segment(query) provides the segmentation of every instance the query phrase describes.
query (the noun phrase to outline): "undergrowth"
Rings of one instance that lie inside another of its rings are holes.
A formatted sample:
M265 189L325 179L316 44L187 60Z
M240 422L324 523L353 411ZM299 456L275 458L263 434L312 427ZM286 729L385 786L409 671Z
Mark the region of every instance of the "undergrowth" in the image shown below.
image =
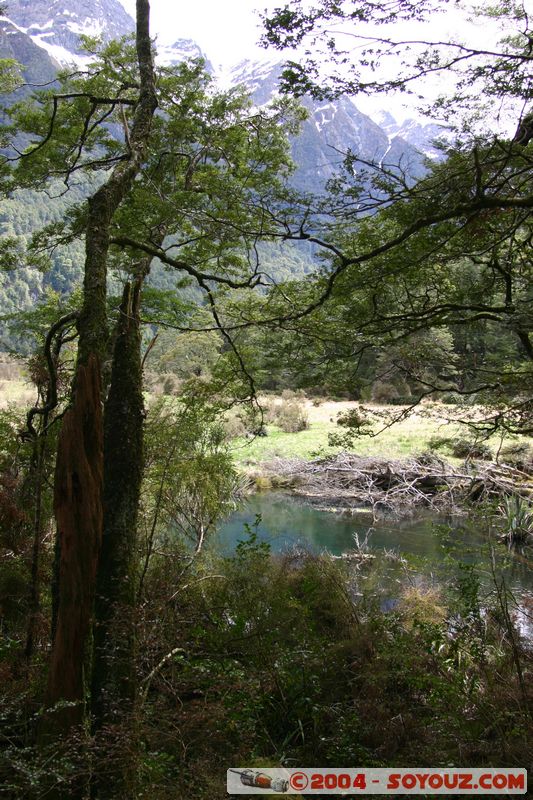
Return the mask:
M7 797L42 798L58 780L66 785L95 769L104 772L111 759L132 757L131 746L136 747L138 789L133 797L154 800L190 798L215 800L225 798L225 774L230 766L448 766L531 766L533 689L531 680L532 654L514 626L512 606L504 587L496 583L490 597L481 590L474 566L454 564L446 582L428 589L413 586L401 592L392 610L383 611L372 588L375 584L371 572L381 569L377 560L355 568L352 562L299 553L273 557L265 543L259 543L252 525L231 558L206 554L184 573L179 551L153 556L137 621L139 700L132 722L139 738L132 746L131 729L110 731L110 747L103 752L91 752L91 737L85 738L85 766L79 762L80 740L73 739L54 760L43 744L35 747L43 663L33 664L29 684L14 643L2 660L4 699L0 731L3 747L0 770Z

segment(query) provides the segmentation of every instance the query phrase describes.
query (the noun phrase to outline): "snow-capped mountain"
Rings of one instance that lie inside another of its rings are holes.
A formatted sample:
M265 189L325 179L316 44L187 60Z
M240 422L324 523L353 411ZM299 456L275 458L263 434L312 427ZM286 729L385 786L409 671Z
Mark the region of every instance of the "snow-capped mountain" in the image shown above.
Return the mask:
M218 84L223 88L229 88L239 85L244 85L253 96L256 103L260 106L268 102L278 92L278 80L281 69L281 63L279 58L270 59L266 58L259 61L254 61L246 59L228 67L218 66L215 71L215 77Z
M173 65L184 61L188 59L203 58L206 63L206 67L211 73L214 69L197 43L190 39L179 38L173 43L169 45L157 44L157 57L159 62L166 65Z
M421 175L424 170L422 156L412 145L400 136L389 137L385 131L368 116L362 113L350 98L343 97L331 102L313 102L305 99L304 104L309 112L309 118L305 124L301 135L293 142L293 156L297 164L296 181L302 188L312 187L316 190L337 172L347 150L365 161L389 167L400 165L413 178Z
M418 151L399 131L391 135L367 115L362 113L350 98L342 97L334 101L313 101L306 98L303 103L309 114L300 135L292 141L293 157L298 167L292 181L298 189L321 191L327 180L337 172L348 150L367 161L389 165L401 164L414 178L423 172L424 153ZM251 91L255 104L260 105L267 103L277 92L282 63L265 60L259 62L243 61L231 69L223 72L221 79L225 85L243 84Z
M72 63L86 63L86 57L80 44L80 35L102 36L105 41L119 38L132 32L135 27L134 21L118 0L53 0L46 2L39 0L9 0L7 11L7 19L19 32L28 36L32 43L46 51L53 60L61 64Z
M9 0L6 16L0 17L0 56L14 58L25 66L35 59L47 64L46 55L53 68L74 63L81 66L86 65L88 58L83 48L80 36L84 35L101 37L106 42L134 33L136 23L118 0L55 0L51 3L35 2L28 0ZM174 44L158 45L158 58L161 63L171 65L190 58L206 57L197 44L189 39L177 38Z
M374 115L374 119L393 141L397 136L410 143L431 160L442 160L442 150L434 143L440 141L445 142L450 140L450 130L445 126L430 122L422 122L415 119L409 118L399 123L389 111L381 110Z
M13 59L23 66L24 79L31 84L44 84L54 79L59 65L43 48L35 44L29 36L15 24L5 17L0 17L0 58Z

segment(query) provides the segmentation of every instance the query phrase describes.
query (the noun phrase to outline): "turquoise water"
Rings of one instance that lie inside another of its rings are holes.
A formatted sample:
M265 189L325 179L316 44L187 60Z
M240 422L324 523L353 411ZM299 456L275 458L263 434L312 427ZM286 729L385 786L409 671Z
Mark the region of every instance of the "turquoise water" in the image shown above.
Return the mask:
M273 553L281 553L296 547L316 552L327 551L334 555L340 555L354 548L356 534L361 542L366 538L370 552L392 551L420 568L421 572L426 573L441 570L445 560L455 559L476 564L489 578L490 562L486 525L479 521L469 521L463 517L437 519L428 515L419 516L405 520L388 519L373 521L371 514L361 513L352 516L318 510L287 494L275 493L258 493L248 498L243 506L221 525L216 537L216 547L223 553L231 553L239 541L246 538L245 525L253 526L259 514L261 518L257 528L258 541L268 542ZM505 574L509 586L516 589L533 591L533 550L529 548L521 552L509 552L504 545L493 540L498 570Z

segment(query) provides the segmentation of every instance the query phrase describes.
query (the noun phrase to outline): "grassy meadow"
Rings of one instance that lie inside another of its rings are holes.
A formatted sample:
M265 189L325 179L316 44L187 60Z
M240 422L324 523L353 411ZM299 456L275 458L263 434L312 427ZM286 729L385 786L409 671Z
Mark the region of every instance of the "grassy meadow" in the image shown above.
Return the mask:
M17 407L24 408L33 405L36 399L36 388L31 383L27 377L19 361L12 357L4 353L0 353L0 409L4 409L12 405Z
M329 445L328 438L331 433L341 433L347 430L337 424L337 417L360 407L359 402L303 399L299 400L308 419L308 428L292 433L287 433L274 423L266 423L267 436L259 436L253 439L239 438L232 440L231 445L236 463L243 468L253 467L277 458L299 458L307 460L318 456L333 455L343 448ZM349 450L363 456L397 459L405 458L419 454L429 449L430 440L435 437L459 438L468 436L469 431L463 423L456 421L462 414L458 406L448 406L438 403L424 404L410 413L408 417L387 427L387 420L379 418L379 414L385 411L395 418L401 416L402 408L364 405L378 414L372 425L373 436L360 436ZM499 437L493 437L488 443L495 454L502 443ZM470 407L468 411L470 417L474 409ZM454 462L453 457L445 456Z
M345 448L329 444L329 434L341 434L348 429L337 424L338 417L361 407L357 401L339 401L318 398L312 399L295 395L288 402L276 395L269 395L260 399L266 411L266 436L235 435L229 440L231 453L238 467L244 471L253 470L263 464L278 458L297 458L306 460L334 454ZM483 410L472 406L466 407L445 405L437 402L424 402L403 419L388 425L390 418L401 418L403 407L365 404L372 417L371 436L365 435L356 439L349 451L365 456L398 459L414 456L430 449L430 440L436 437L460 438L469 436L469 431L463 422L480 414ZM8 359L0 363L0 410L13 406L22 409L29 408L36 400L36 389L26 378L18 363ZM307 427L295 432L285 432L280 426L272 410L280 407L285 401L297 406L305 418ZM487 442L495 456L503 441L497 436ZM153 398L148 394L146 399L148 407ZM445 454L450 461L461 461Z

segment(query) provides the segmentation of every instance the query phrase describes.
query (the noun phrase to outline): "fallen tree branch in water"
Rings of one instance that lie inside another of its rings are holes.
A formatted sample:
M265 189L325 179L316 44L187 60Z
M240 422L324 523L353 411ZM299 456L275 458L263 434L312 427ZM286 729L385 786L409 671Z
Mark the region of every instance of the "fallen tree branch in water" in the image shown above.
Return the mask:
M296 459L277 459L264 466L267 474L285 478L295 494L318 506L353 512L371 509L375 516L384 513L407 514L422 507L441 512L458 511L468 505L490 499L500 499L504 496L517 495L527 498L533 497L533 476L507 465L469 460L459 469L440 457L424 455L414 458L399 460L368 457L343 452L335 456L307 461Z

